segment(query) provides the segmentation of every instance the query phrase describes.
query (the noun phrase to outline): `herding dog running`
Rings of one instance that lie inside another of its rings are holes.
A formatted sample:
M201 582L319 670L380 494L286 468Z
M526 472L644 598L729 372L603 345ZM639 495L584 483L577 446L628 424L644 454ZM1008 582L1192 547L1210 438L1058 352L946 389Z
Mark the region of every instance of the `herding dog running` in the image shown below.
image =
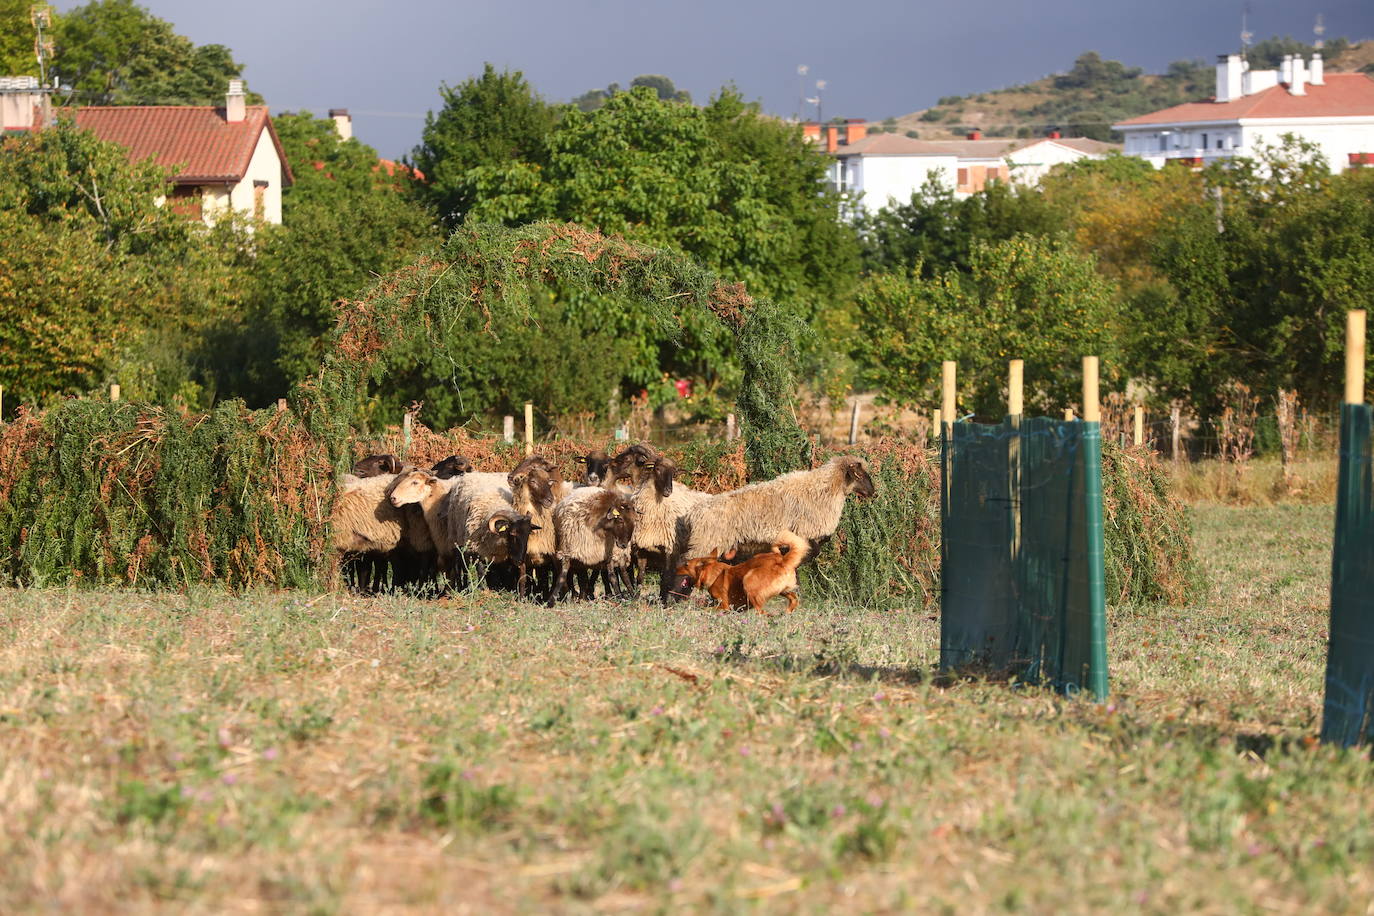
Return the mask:
M798 603L796 570L808 552L807 541L786 531L773 546L772 551L757 555L742 563L732 565L718 559L718 551L713 551L711 555L688 560L676 570L676 575L688 577L697 587L707 591L717 602L717 610L748 606L763 615L765 603L781 594L788 602L786 612L793 613Z

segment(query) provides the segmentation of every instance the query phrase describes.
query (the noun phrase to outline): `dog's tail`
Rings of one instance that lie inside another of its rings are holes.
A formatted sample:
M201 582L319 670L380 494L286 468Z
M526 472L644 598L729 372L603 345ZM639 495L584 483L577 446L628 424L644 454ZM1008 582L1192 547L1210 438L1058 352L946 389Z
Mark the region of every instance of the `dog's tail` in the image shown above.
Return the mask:
M772 546L780 553L784 553L785 567L794 572L809 553L809 542L789 531L783 531Z

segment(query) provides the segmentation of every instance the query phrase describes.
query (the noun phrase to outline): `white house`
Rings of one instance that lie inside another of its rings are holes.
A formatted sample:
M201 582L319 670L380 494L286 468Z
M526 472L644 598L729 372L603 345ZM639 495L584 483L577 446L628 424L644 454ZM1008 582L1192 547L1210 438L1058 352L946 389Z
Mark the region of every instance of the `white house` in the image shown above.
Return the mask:
M266 106L247 106L241 80L231 80L224 106L93 106L76 109L75 125L128 149L131 161L153 158L159 165L175 169L171 207L210 224L229 209L280 225L282 190L294 180Z
M1239 54L1220 56L1216 69L1216 96L1211 100L1183 104L1121 122L1113 127L1124 135L1125 154L1145 158L1158 168L1171 160L1197 166L1236 155L1251 155L1260 144L1276 145L1286 133L1316 144L1334 171L1361 164L1374 164L1374 80L1363 74L1325 73L1321 54L1313 54L1310 63L1295 55L1285 57L1281 70L1252 71Z
M1086 159L1100 159L1113 152L1120 153L1122 146L1083 137L1063 138L1053 131L1048 137L1033 141L1016 148L1004 156L1010 170L1010 178L1014 183L1026 186L1037 186L1053 167Z
M1056 133L1039 140L983 139L978 131L971 132L964 140L924 141L893 134L867 134L861 122L847 123L842 141L838 125L827 126L824 140L828 152L835 159L830 178L837 190L859 200L858 207L869 212L907 202L933 176L961 198L979 192L993 181L1015 181L1034 186L1055 165L1084 158L1099 158L1120 147L1081 138L1061 139ZM807 135L821 142L820 125L804 125Z

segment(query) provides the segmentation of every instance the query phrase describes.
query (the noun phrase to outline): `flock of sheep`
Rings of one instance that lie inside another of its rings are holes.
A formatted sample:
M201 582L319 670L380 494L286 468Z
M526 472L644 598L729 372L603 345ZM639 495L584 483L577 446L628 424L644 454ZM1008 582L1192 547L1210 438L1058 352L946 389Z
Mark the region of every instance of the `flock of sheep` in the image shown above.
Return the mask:
M358 588L378 588L388 573L394 585L426 583L514 588L522 598L531 593L551 606L575 586L581 598L593 598L599 579L605 595L620 597L636 593L650 564L660 572L660 596L665 602L689 593L694 583L678 573L688 559L712 555L739 562L750 555L801 542L809 556L836 530L847 496L872 497L875 485L862 458L840 456L813 470L799 471L716 495L675 483L678 468L652 445L629 446L612 458L600 450L576 457L578 474L568 481L554 462L538 455L527 457L508 473L477 472L468 460L452 455L427 470L402 464L394 455L376 455L363 459L342 480L331 518L335 546Z

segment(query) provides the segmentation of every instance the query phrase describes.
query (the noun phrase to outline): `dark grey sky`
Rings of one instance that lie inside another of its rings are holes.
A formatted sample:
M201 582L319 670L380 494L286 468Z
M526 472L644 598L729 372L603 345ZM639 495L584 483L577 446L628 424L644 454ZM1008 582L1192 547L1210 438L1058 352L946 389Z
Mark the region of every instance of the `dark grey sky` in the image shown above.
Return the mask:
M817 79L825 79L824 115L879 119L927 107L940 97L998 88L1067 69L1079 52L1089 49L1157 73L1171 60L1213 56L1237 49L1242 0L821 0L702 0L669 3L662 0L533 0L505 3L410 0L402 2L271 0L140 0L197 43L222 43L231 47L251 87L265 96L273 110L345 107L353 111L356 136L389 157L405 155L418 141L426 111L439 105L437 87L480 72L484 61L523 72L542 96L557 101L643 73L664 73L702 102L727 81L773 113L792 116L798 105L798 64L808 64L808 95ZM1250 0L1250 29L1258 38L1285 34L1310 41L1317 12L1323 13L1328 37L1374 38L1374 0Z

